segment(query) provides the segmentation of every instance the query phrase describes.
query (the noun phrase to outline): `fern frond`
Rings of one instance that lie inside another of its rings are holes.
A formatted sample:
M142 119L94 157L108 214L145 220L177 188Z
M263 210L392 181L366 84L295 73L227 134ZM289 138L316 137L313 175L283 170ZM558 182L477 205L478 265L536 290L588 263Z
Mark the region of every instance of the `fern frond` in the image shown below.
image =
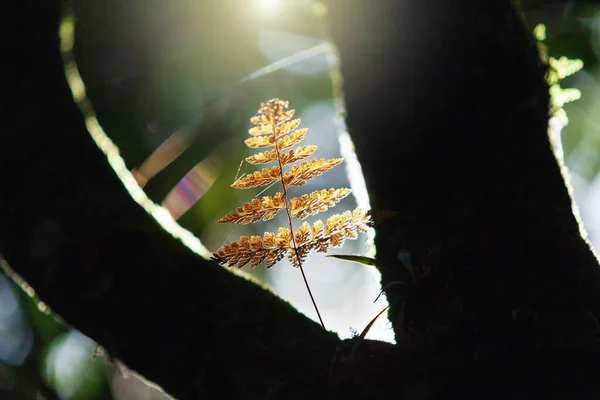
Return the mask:
M224 223L247 224L257 222L261 220L267 221L273 218L281 209L286 209L285 200L282 193L278 192L273 196L264 196L262 200L254 199L250 202L246 203L232 212L217 220L217 223Z
M304 139L307 133L307 128L298 128L301 122L300 118L292 119L295 114L295 110L287 110L288 102L276 99L261 104L257 114L250 119L255 126L249 129L250 138L245 140L246 145L251 148L275 147L274 149L257 153L246 157L247 162L254 165L278 162L275 166L248 173L231 184L234 188L245 189L268 185L277 181L281 182L284 191L271 196L264 196L261 200L253 199L216 221L220 223L248 224L273 219L280 210L286 210L288 215L289 228L279 228L277 234L266 232L262 238L258 236L244 237L225 245L214 254L216 258L229 265L243 266L249 263L253 266L262 261L266 261L269 268L286 253L293 266L300 266L308 253L314 249L325 253L331 246L341 246L346 239L355 239L359 231L365 231L371 222L368 214L357 208L353 213L349 211L330 217L324 226L321 221L315 222L312 227L306 222L294 233L290 217L302 219L326 210L334 206L351 192L348 188L318 190L288 200L286 193L288 187L305 185L309 180L321 175L342 162L342 158L304 160L316 152L317 146L307 145L289 149ZM288 171L281 171L284 165L292 165Z
M263 126L267 133L274 133L276 137L283 131L277 127L290 120L295 115L295 110L284 111L289 107L289 102L276 99L274 99L266 103L261 103L261 106L258 111L258 115L252 117L250 120L255 125ZM254 127L249 134L254 135L258 135L262 133L255 133L261 131L262 127L254 131ZM294 121L297 127L300 121L296 122Z
M305 137L308 131L306 128L302 128L280 137L277 140L277 150L281 151L291 147L301 142Z
M292 215L298 218L302 219L326 210L331 207L351 193L350 189L345 188L335 189L331 188L314 191L309 195L305 194L299 197L293 198L289 201L289 205Z
M292 118L295 112L295 110L284 111L289 107L289 102L278 99L273 99L265 103L262 103L258 111L258 115L251 118L251 122L255 124L273 123L276 125Z
M269 120L267 115L264 112L264 107L263 107L265 103L261 103L261 108L259 108L258 113L258 114L250 118L250 120L253 124L258 125L265 125L269 124ZM272 126L268 126L272 128Z
M290 229L282 227L279 227L277 235L275 237L275 244L280 248L292 248L293 241L293 237Z
M305 185L307 181L320 175L342 162L344 158L334 158L326 160L322 158L320 160L314 159L310 160L310 163L306 161L302 161L299 166L295 165L288 171L284 173L283 180L284 187L295 186L300 186Z
M280 180L280 166L275 166L270 169L264 168L260 171L255 171L244 176L240 178L230 185L232 187L242 189L246 189L255 187L264 186L269 184Z
M369 213L357 207L353 212L347 211L341 214L334 215L327 219L325 227L320 219L313 224L312 231L312 239L299 247L308 251L314 249L320 252L326 253L330 247L341 247L347 239L356 239L359 232L364 232L368 229L370 222Z
M263 186L279 181L283 190L272 196L265 196L260 200L255 198L216 221L220 223L248 224L273 219L282 209L287 216L288 227L279 227L277 233L266 232L261 236L243 236L222 246L213 255L212 259L222 264L240 268L248 264L252 267L264 262L268 269L287 255L292 266L299 268L320 321L324 325L304 274L303 264L310 251L327 252L329 248L340 246L348 239L356 239L359 232L365 232L372 223L369 212L364 212L360 208L331 216L325 224L319 220L312 225L305 221L298 229L294 231L292 217L302 219L326 210L334 206L351 192L348 188L315 190L311 193L288 199L287 190L292 186L302 186L309 180L321 175L342 162L342 158L305 160L318 149L315 145L293 147L305 139L308 129L299 127L301 119L293 119L295 110L287 110L289 102L273 99L260 105L258 113L249 120L256 126L249 129L250 138L245 139L246 146L258 149L274 147L246 157L246 162L255 165L276 162L275 166L248 173L231 184L234 188L245 189ZM287 165L291 165L287 171L282 170Z
M360 207L355 209L352 213L352 225L356 227L359 232L367 233L369 227L372 227L373 223L370 216L371 212L369 211L363 211Z
M270 135L266 135L264 136L257 136L249 138L244 141L247 146L251 148L262 148L275 146L275 140L274 136Z
M284 122L289 120L294 116L295 112L296 111L292 109L281 113L275 116L274 117L274 122L278 125L282 124Z
M281 123L275 127L274 132L275 139L276 138L278 138L293 131L297 129L301 121L302 120L298 118L293 120ZM295 110L290 110L293 111Z
M253 136L257 136L264 135L273 134L273 128L271 125L267 124L262 124L255 127L250 128L249 130L249 134Z
M304 159L312 155L317 148L317 146L313 145L307 145L309 146L304 146L289 150L287 153L282 153L280 157L282 165L287 165Z
M303 245L308 242L311 236L311 228L309 223L308 222L304 222L296 232L294 233L295 241L296 246L299 247Z
M253 267L264 261L268 269L285 256L287 249L285 246L281 247L277 245L274 234L270 232L266 232L262 238L259 236L243 236L237 241L233 241L221 247L218 251L213 254L212 259L217 262L228 266L241 268L249 263Z
M273 161L277 161L278 159L278 154L276 150L274 148L274 150L263 152L261 152L245 158L245 159L248 163L256 165L257 164L264 164Z
M283 114L279 117L279 121L275 127L267 121L266 123L262 121L268 120L268 116L264 115L257 119L255 117L251 118L252 122L258 125L249 129L249 134L253 136L269 135L273 135L277 138L294 130L299 126L301 119L295 119L291 121L286 121L294 115L294 110L290 110L290 112Z

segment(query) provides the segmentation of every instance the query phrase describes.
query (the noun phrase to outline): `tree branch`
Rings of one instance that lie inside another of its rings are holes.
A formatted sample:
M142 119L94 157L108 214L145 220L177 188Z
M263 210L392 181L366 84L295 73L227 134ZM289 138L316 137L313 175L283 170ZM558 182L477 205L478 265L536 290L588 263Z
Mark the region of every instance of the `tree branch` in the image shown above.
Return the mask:
M593 369L598 369L598 319L600 315L600 278L597 260L581 237L565 184L548 140L549 92L535 42L508 0L470 1L391 2L382 0L367 3L331 0L329 15L332 33L341 55L349 127L365 177L374 211L397 210L397 218L379 223L376 239L378 267L390 306L390 316L400 348L420 350L419 364L428 358L430 379L448 379L463 367L472 372L485 363L506 362L507 367L519 365L518 354L539 349L550 351L549 359L562 357L550 349L569 349L587 354L596 353ZM537 371L544 371L544 364L537 358ZM508 352L514 352L500 362L497 357ZM548 369L548 377L558 372Z
M220 266L196 256L160 228L149 215L133 202L86 131L82 117L72 100L63 74L58 41L59 1L31 1L25 6L14 7L6 15L15 15L19 29L6 57L13 67L6 89L13 95L8 113L10 119L0 138L0 148L4 149L0 177L3 187L0 196L0 252L37 292L40 297L69 323L104 346L109 352L180 399L205 398L318 398L325 392L329 371L339 339L254 282L235 276Z

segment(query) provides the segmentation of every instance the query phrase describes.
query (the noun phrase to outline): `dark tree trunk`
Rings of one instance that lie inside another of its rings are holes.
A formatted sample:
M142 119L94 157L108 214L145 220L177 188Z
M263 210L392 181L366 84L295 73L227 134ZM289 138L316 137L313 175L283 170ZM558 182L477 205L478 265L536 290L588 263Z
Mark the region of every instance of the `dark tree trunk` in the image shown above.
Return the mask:
M531 395L562 389L564 394L581 392L577 386L583 369L598 372L600 289L597 261L584 240L571 210L571 201L548 139L549 91L535 41L507 0L476 1L391 2L382 0L355 6L336 0L330 14L334 37L341 54L349 126L364 172L374 211L397 210L396 218L381 222L377 231L377 257L399 348L416 352L418 369L413 373L425 391L437 389L442 380L471 379L474 371L481 371L482 399L499 392L508 396L516 383L527 383ZM414 272L412 277L405 265L408 258ZM430 376L422 376L422 367Z
M386 393L395 398L596 398L600 396L598 326L600 289L597 262L579 233L565 185L547 139L548 89L534 43L507 0L367 1L330 0L330 25L341 54L349 124L366 177L374 211L395 210L396 216L377 225L378 259L398 346L366 340L349 357L353 343L341 342L265 290L189 253L185 248L165 233L131 199L85 131L83 120L68 93L58 50L59 1L27 1L5 4L3 93L7 99L1 137L0 252L57 313L132 367L179 398L383 398ZM405 266L409 257L415 277L410 277Z

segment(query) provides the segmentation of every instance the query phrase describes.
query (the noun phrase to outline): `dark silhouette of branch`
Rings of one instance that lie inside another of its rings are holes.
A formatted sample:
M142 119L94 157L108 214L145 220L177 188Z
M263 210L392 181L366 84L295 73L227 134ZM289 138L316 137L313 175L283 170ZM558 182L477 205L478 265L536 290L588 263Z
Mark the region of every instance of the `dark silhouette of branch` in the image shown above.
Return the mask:
M133 201L87 133L80 113L72 99L65 81L58 43L59 1L29 1L14 5L3 5L7 19L15 20L4 39L15 38L4 51L3 92L10 96L4 110L9 119L3 123L0 146L5 151L1 161L0 228L0 252L46 303L70 324L105 347L111 355L123 360L129 367L162 386L177 398L190 399L206 396L214 398L314 398L324 393L330 366L339 340L267 290L195 255L165 232Z
M448 379L491 366L476 379L482 379L480 396L508 394L517 381L531 379L526 393L547 393L552 386L561 394L577 393L588 381L575 375L588 368L599 371L598 317L600 312L600 281L597 261L580 234L561 172L548 141L549 95L544 76L546 69L539 58L535 41L507 0L402 2L394 7L388 1L352 2L333 1L329 22L341 55L349 126L364 171L373 209L397 211L397 217L379 225L376 239L378 266L390 305L390 316L400 348L418 349L430 376L415 372L424 387L432 389L431 381ZM536 382L536 377L560 377L560 383ZM560 358L571 351L581 357L581 361ZM395 163L381 154L395 153ZM406 270L409 262L415 273Z

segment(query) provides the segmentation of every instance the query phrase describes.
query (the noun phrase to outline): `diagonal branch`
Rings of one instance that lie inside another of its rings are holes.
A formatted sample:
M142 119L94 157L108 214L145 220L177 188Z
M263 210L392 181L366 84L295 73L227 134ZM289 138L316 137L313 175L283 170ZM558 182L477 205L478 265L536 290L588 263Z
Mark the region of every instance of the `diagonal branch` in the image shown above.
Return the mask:
M29 18L22 21L20 43L5 54L8 60L18 60L28 67L13 70L12 102L8 111L12 119L0 137L0 147L11 150L0 161L0 181L4 182L0 195L0 252L46 303L70 324L97 341L111 353L179 399L204 398L318 398L325 392L329 365L339 341L334 334L327 332L266 289L194 254L162 230L154 220L133 201L89 136L83 118L69 94L62 71L57 36L60 9L58 1L43 1L20 7ZM21 96L24 85L35 89L32 96ZM28 49L26 57L12 52L24 47ZM27 122L22 118L24 110L28 110Z

